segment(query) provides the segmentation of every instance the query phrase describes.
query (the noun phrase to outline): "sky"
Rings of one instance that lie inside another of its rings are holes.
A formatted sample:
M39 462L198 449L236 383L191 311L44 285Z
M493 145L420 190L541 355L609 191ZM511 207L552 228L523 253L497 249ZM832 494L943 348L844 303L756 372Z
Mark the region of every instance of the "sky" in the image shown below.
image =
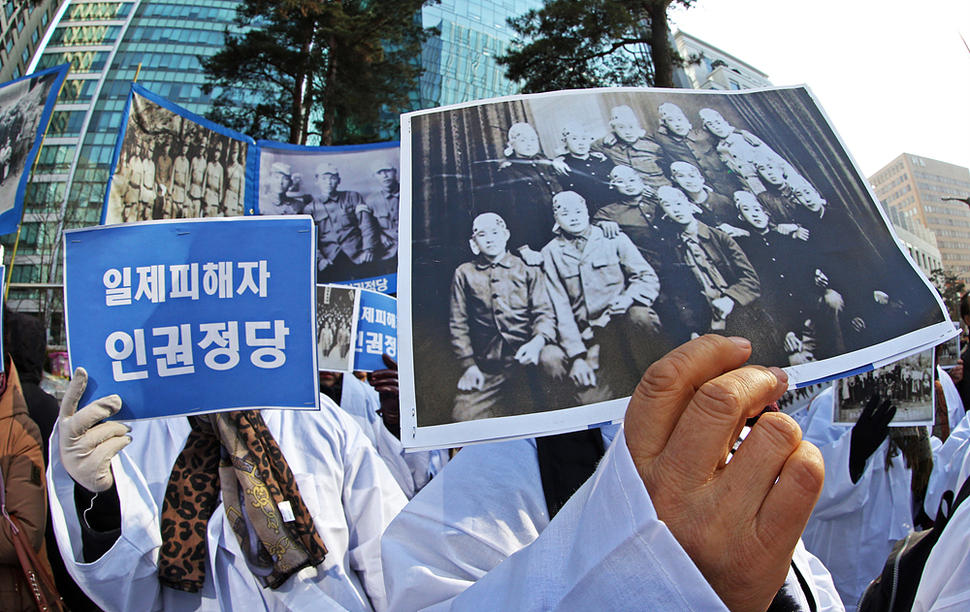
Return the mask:
M680 29L765 72L774 85L809 85L865 176L871 176L903 152L910 153L970 168L970 52L964 42L970 43L970 0L697 0L690 9L672 8L669 14L672 29Z

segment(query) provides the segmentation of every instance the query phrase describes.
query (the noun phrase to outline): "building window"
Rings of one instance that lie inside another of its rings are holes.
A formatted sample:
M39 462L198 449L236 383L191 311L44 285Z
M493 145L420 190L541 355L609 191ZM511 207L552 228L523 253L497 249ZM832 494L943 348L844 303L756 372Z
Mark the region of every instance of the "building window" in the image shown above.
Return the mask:
M80 135L86 113L83 111L55 111L52 115L48 131L48 135L54 137L68 137Z
M12 79L17 79L23 74L19 65L15 67L12 75Z
M39 39L39 33L38 29L35 29L32 34L31 37L31 41L35 46Z
M16 25L19 34L24 28L24 20L21 18L17 20Z
M729 80L730 89L733 90L741 90L740 86L737 82L733 80Z
M6 16L8 20L12 17L16 9L16 3L13 1L8 1L5 5Z
M75 145L49 145L42 148L37 163L37 171L41 173L64 173L68 172L74 157Z
M26 64L28 63L30 56L29 48L25 48L23 51L22 56L22 61Z

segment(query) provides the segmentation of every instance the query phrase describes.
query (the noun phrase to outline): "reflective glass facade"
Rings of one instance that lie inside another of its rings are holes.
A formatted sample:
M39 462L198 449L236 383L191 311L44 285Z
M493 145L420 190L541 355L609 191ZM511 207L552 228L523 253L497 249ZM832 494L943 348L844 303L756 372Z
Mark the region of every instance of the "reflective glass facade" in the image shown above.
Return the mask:
M517 87L504 78L505 69L497 64L495 57L504 53L515 32L507 24L507 18L521 15L542 5L542 0L442 0L439 4L422 9L424 27L438 27L440 35L430 39L423 50L422 61L425 71L421 81L419 95L419 108L426 108L516 93Z
M62 6L40 48L34 70L69 62L72 69L62 90L26 197L25 212L12 283L60 282L60 248L55 238L61 230L99 223L109 167L130 85L138 72L138 83L198 114L205 114L210 99L200 91L204 79L198 57L210 56L222 47L225 29L232 26L237 0L170 0L94 1L72 0ZM39 312L44 293L40 288L11 288L9 298L13 307L24 312ZM63 340L57 324L51 330L53 344ZM13 235L1 240L9 252L13 245Z
M211 101L201 90L204 79L197 56L210 56L222 47L224 29L231 27L237 0L71 0L62 4L40 46L33 70L70 62L71 72L61 92L25 203L26 210L12 281L16 283L56 283L60 281L60 230L99 223L110 163L131 81L138 72L138 84L202 116ZM422 62L427 70L415 95L418 109L514 93L515 87L504 78L504 69L495 64L495 56L504 52L513 34L505 20L541 5L542 0L445 0L422 11L423 25L441 29L423 49ZM39 288L12 287L9 296L13 308L25 312L41 312L45 291ZM64 342L57 315L51 325L52 344ZM11 251L13 235L0 240Z

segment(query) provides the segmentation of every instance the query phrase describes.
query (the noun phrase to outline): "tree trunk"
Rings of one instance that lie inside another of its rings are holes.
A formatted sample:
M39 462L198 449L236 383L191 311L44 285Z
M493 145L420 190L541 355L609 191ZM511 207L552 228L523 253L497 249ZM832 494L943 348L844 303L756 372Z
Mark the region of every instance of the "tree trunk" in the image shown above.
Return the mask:
M654 87L673 88L673 53L668 41L669 27L667 20L667 9L671 0L656 0L646 3L646 8L651 20L651 38L650 42L652 59L654 67Z
M305 58L294 77L293 91L291 93L292 105L291 103L290 133L288 142L292 144L305 144L306 134L304 128L304 115L308 107L304 105L304 98L308 75L308 64L312 40L312 36L304 39L301 46L301 54Z
M335 36L330 36L328 43L328 64L324 80L323 92L320 101L320 108L324 109L323 123L321 133L321 146L331 146L333 141L335 121L334 120L334 112L330 105L330 94L336 86L337 59L340 52L337 41Z

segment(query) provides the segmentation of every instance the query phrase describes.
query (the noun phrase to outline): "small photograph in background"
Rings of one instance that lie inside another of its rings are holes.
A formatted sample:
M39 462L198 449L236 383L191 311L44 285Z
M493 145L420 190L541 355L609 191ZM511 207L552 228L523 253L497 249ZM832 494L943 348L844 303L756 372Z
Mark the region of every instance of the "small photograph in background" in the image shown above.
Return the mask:
M317 285L317 353L318 369L322 371L353 371L355 323L356 302L358 290L350 287L329 285Z
M933 425L935 412L933 374L935 349L930 349L907 357L884 367L837 380L835 413L833 420L835 424L852 425L857 421L869 398L874 394L893 402L897 408L896 415L891 423L890 427L903 427L923 425Z

